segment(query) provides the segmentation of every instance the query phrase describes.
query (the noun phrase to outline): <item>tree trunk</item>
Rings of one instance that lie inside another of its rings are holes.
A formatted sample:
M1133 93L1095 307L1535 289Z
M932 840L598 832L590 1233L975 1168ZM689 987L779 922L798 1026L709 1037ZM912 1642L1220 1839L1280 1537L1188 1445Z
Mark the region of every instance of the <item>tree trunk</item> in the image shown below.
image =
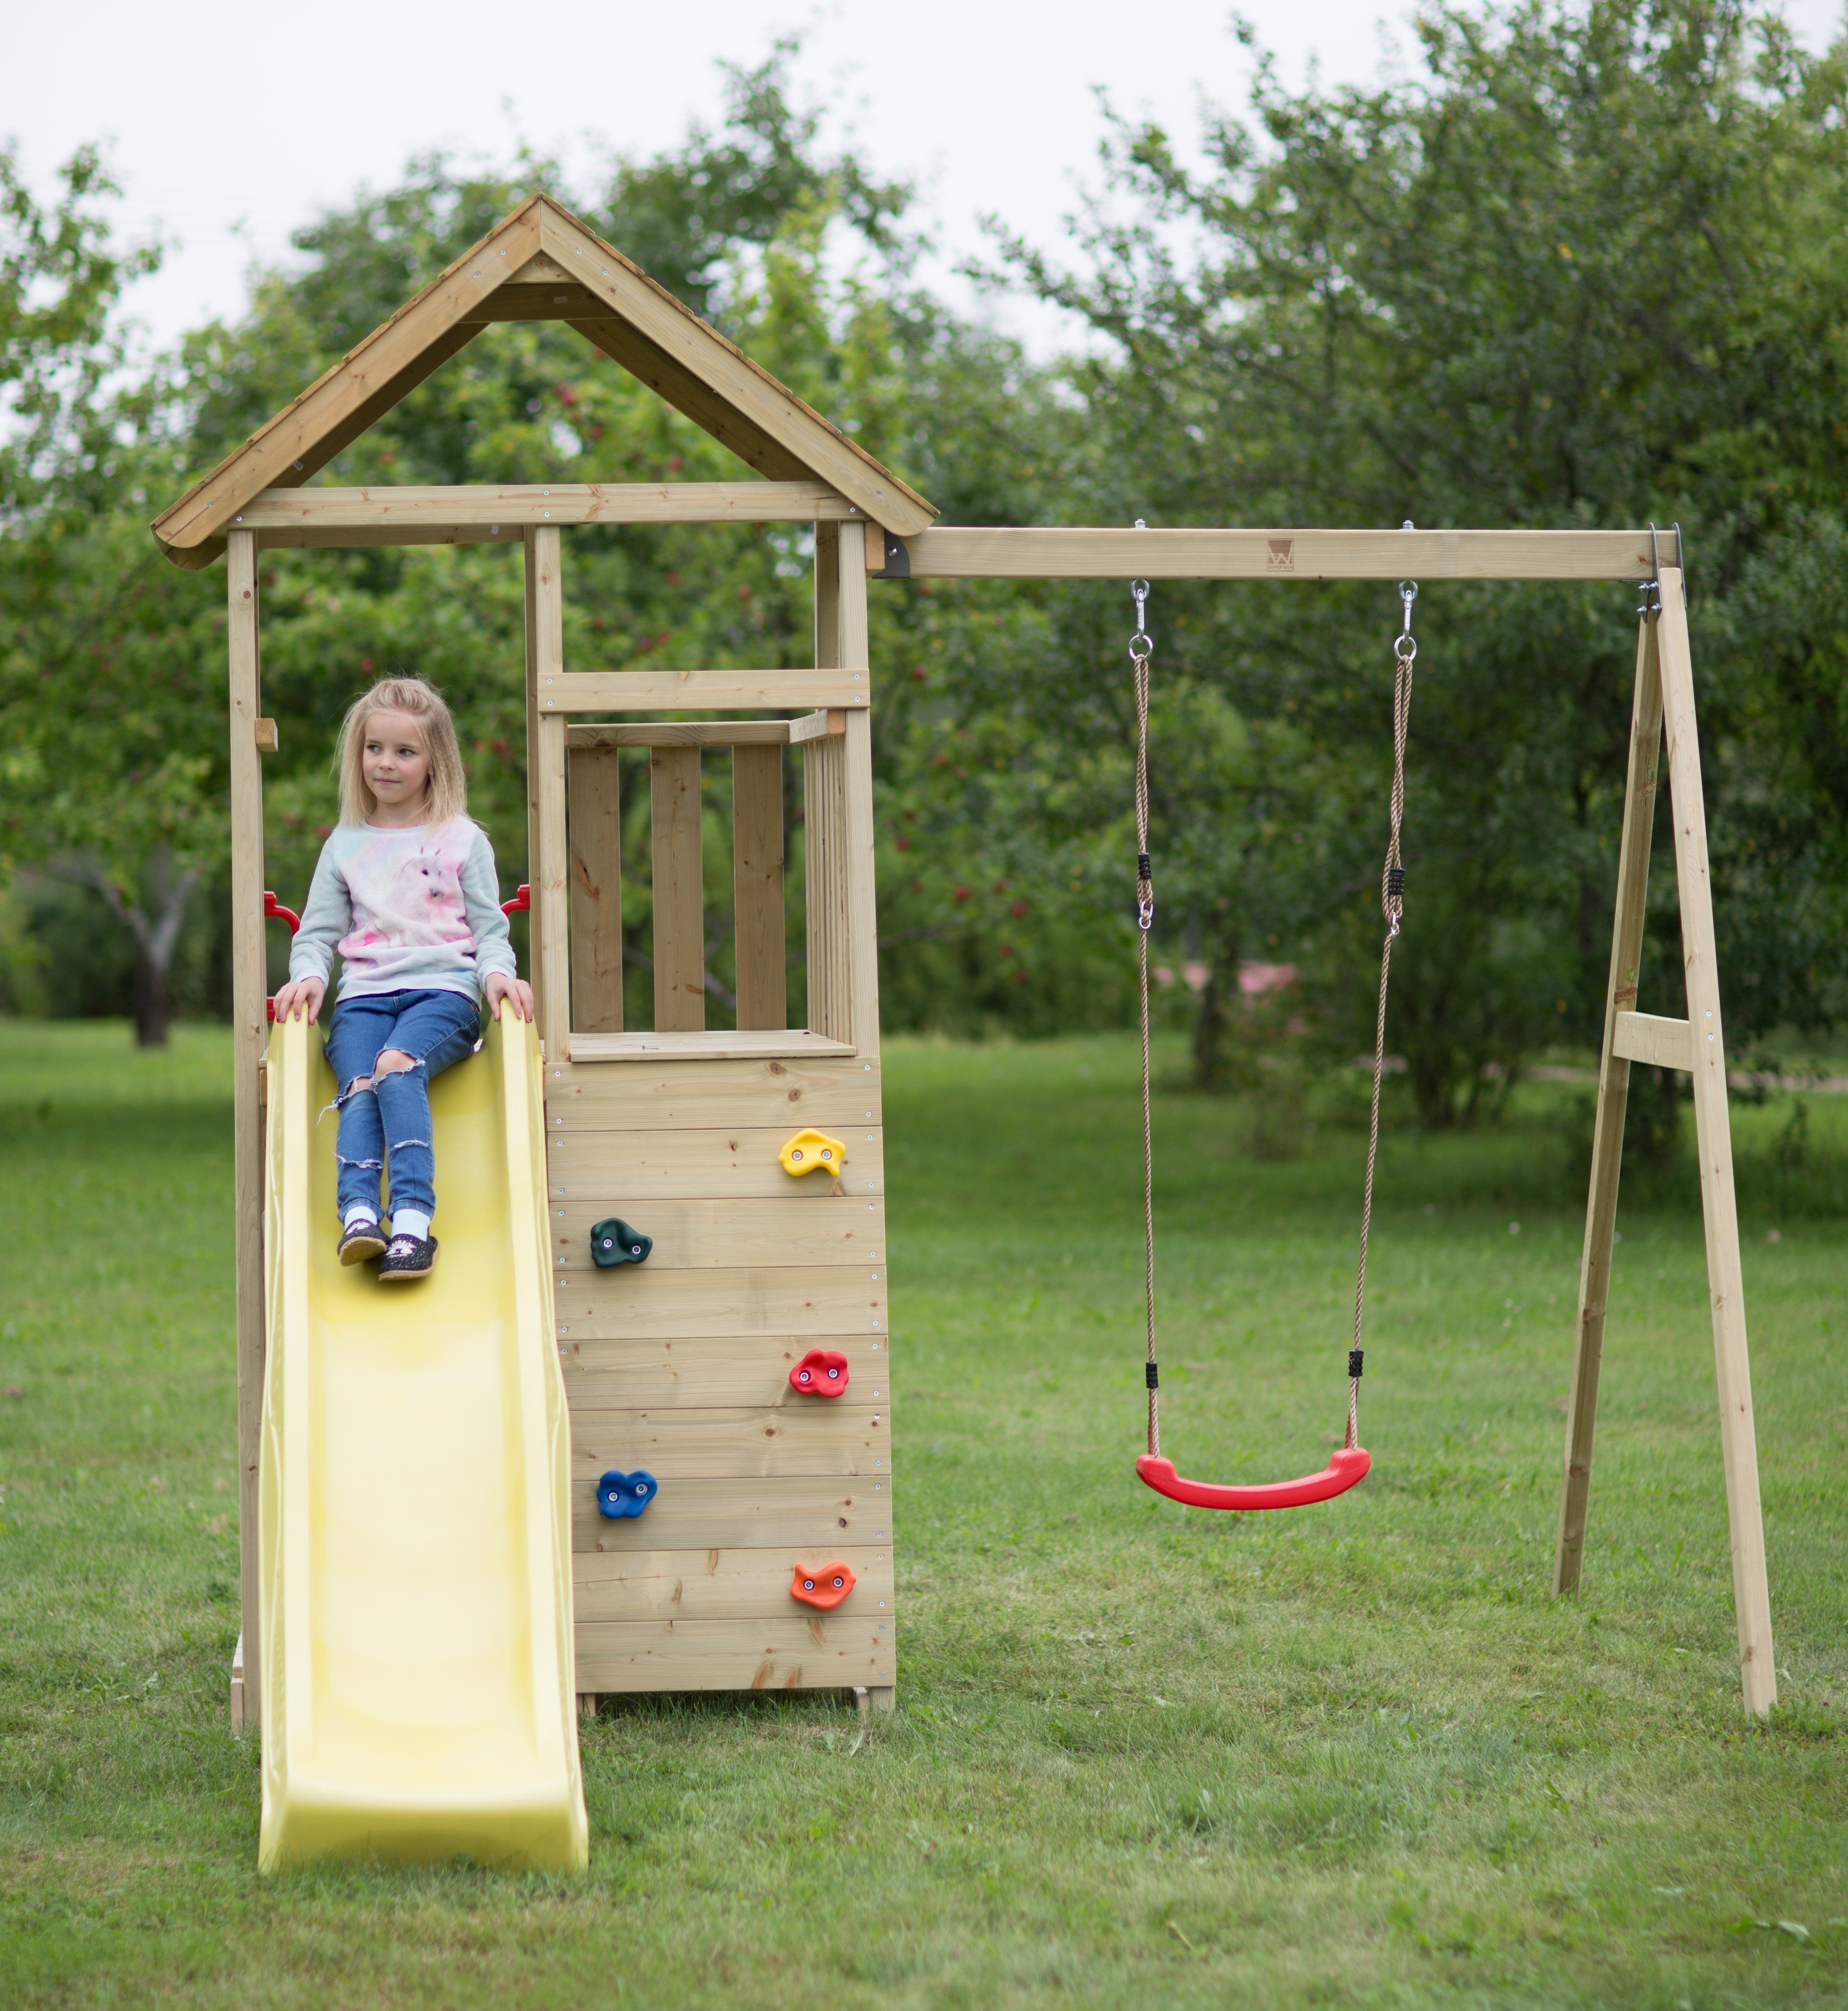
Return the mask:
M164 959L148 952L140 931L135 933L134 973L133 1006L137 1045L146 1049L167 1045L172 1014L169 978L171 950Z
M1239 931L1220 917L1220 924L1204 947L1209 972L1201 994L1192 1042L1195 1084L1201 1091L1218 1094L1246 1091L1254 1086L1242 1023L1244 1002L1239 981Z
M171 966L190 900L201 877L196 867L174 874L171 850L162 845L147 860L141 877L143 901L131 906L98 860L77 861L69 875L99 890L117 919L129 930L134 949L133 1013L137 1045L145 1048L166 1045L172 1015L170 979Z

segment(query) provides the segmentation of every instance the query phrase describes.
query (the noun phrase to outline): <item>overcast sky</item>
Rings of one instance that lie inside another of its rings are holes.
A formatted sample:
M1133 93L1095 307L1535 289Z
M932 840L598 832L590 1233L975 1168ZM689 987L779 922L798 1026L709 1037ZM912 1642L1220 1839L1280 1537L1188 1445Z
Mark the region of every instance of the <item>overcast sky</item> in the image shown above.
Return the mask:
M718 59L755 62L778 27L805 32L801 75L883 173L917 178L944 253L929 276L954 293L954 262L983 244L978 219L991 212L1037 243L1054 244L1081 183L1096 180L1099 86L1128 113L1153 115L1191 136L1200 98L1242 103L1251 62L1229 34L1224 0L932 0L929 5L830 0L818 6L557 0L523 8L473 0L261 7L199 0L177 13L136 0L67 0L65 5L9 8L0 69L0 133L16 142L38 187L81 141L105 137L127 190L130 227L172 240L166 269L133 297L134 311L161 341L210 316L236 313L251 260L286 255L290 230L363 185L389 186L412 153L439 145L503 162L521 138L582 170L606 151L646 153L676 144L694 116L713 121L721 106ZM1376 76L1394 44L1411 59L1400 0L1246 0L1242 9L1295 84L1315 59L1327 80ZM1787 12L1807 41L1820 47L1839 20L1842 0L1794 0ZM1055 329L1017 307L999 312L1038 344Z

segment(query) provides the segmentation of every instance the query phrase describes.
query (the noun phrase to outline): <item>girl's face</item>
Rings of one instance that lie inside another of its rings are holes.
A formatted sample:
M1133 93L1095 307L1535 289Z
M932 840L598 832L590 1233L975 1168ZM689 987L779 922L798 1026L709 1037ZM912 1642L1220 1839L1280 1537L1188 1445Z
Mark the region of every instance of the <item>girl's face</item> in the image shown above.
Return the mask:
M372 713L367 720L362 751L362 774L378 806L378 821L389 824L414 823L423 806L430 765L419 723L412 715L400 711L383 710Z

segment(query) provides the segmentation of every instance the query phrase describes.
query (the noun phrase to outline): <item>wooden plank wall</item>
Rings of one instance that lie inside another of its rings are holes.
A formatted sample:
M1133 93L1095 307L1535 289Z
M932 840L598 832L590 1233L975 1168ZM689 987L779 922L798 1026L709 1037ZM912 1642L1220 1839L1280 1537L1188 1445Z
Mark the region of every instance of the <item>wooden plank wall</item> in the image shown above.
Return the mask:
M703 1030L705 1025L705 931L702 833L701 749L695 746L658 746L651 750L653 947L656 1030Z
M567 754L570 889L572 1027L586 1033L620 1033L624 1029L623 956L620 856L620 750L613 746L573 749Z
M632 1063L547 1069L549 1157L560 1343L570 1404L579 1690L890 1686L894 1681L890 1421L883 1137L876 1057L797 1062ZM776 1158L787 1137L811 1124L845 1141L848 1160L834 1178L792 1179ZM645 1265L599 1272L588 1260L589 1225L617 1214L656 1239ZM789 1596L793 1568L840 1559L853 1566L856 1590L833 1613L816 1612ZM652 1472L660 1491L643 1518L609 1521L595 1507L596 1479L609 1468ZM851 1381L838 1400L798 1396L788 1385L789 1369L816 1345L847 1354Z
M559 1340L570 1404L579 1692L862 1687L886 1703L895 1679L889 1315L872 891L869 721L855 717L858 731L806 743L809 913L825 909L808 1020L857 1030L857 1053L812 1059L546 1062L548 1163ZM737 817L741 1020L762 1027L787 1019L783 935L781 749L740 746ZM657 965L663 963L664 874L679 831L692 896L681 926L698 931L698 747L653 749ZM864 541L818 536L817 663L865 670ZM655 1238L645 1265L599 1271L588 1257L590 1225L613 1214ZM812 1125L844 1142L846 1161L832 1176L787 1175L777 1155L793 1133ZM641 1518L605 1519L595 1506L599 1475L642 1468L656 1477L659 1495ZM852 1566L857 1586L840 1607L818 1612L790 1596L793 1571L840 1560ZM845 1354L851 1379L839 1399L800 1396L789 1386L790 1369L817 1345Z
M732 749L734 809L734 871L737 1024L740 1028L777 1030L787 1027L787 969L785 943L785 838L783 749L780 746L737 745Z

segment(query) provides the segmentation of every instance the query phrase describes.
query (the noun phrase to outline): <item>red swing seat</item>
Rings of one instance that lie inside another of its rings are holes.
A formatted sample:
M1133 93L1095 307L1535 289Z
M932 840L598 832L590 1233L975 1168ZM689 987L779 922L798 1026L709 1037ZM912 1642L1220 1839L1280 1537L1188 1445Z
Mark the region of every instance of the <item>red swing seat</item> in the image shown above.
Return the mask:
M1370 1471L1370 1454L1351 1442L1332 1454L1324 1470L1277 1483L1224 1486L1186 1479L1159 1452L1155 1299L1154 1198L1150 1060L1150 939L1156 909L1149 835L1148 746L1149 664L1154 645L1144 625L1149 582L1139 578L1131 582L1137 625L1129 642L1135 703L1135 809L1137 856L1138 990L1140 1009L1144 1224L1146 1280L1148 1451L1136 1461L1137 1477L1155 1492L1183 1504L1226 1511L1296 1508L1331 1499L1354 1488ZM1403 622L1395 646L1393 771L1389 837L1381 884L1381 909L1388 925L1381 961L1369 1141L1362 1212L1346 1436L1356 1440L1366 1259L1379 1138L1391 952L1402 924L1405 874L1401 850L1406 743L1416 643L1410 631L1416 582L1400 582Z
M1365 1477L1370 1468L1370 1454L1358 1446L1336 1450L1324 1471L1273 1484L1223 1485L1193 1481L1179 1476L1170 1459L1148 1454L1138 1458L1135 1468L1139 1479L1157 1493L1184 1504L1221 1510L1249 1511L1296 1507L1327 1500L1348 1491Z

